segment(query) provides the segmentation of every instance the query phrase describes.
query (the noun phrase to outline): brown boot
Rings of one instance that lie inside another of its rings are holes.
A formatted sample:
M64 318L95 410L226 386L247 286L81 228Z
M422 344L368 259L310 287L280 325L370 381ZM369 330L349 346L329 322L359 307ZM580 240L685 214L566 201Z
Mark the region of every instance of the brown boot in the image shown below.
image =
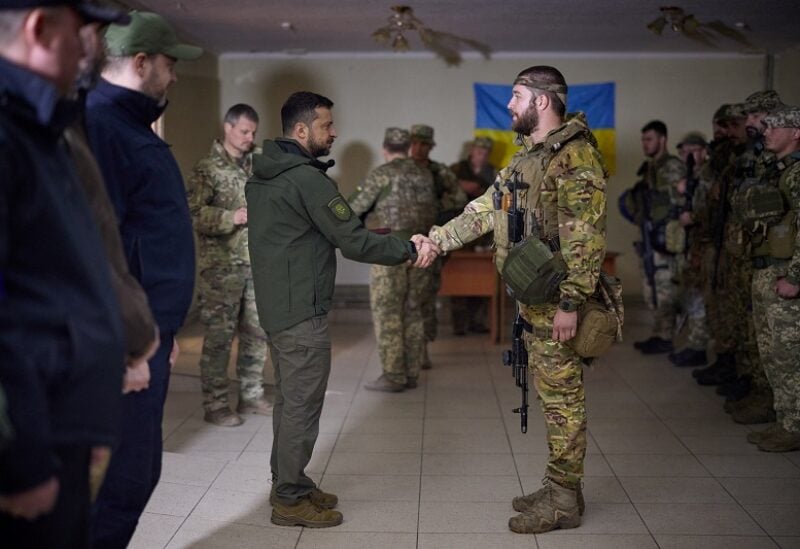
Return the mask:
M537 501L548 494L547 487L548 479L543 479L544 488L530 494L522 496L514 497L512 501L512 506L515 511L522 512L526 512L535 505ZM582 490L582 486L579 485L576 489L577 495L577 502L580 516L583 516L585 509L585 502Z
M241 425L244 421L239 415L227 407L226 407L210 411L205 411L204 417L204 421L220 426L233 427Z
M577 498L577 490L564 487L551 480L543 488L544 492L528 510L509 519L509 528L516 533L544 533L558 528L565 529L580 527L581 521Z
M788 431L781 426L771 435L765 436L757 444L759 450L769 452L788 452L800 450L800 433Z
M343 517L340 512L330 509L324 509L311 501L310 497L306 497L291 505L286 505L278 501L273 504L273 508L271 516L271 522L277 525L286 526L301 526L313 528L323 528L336 526L342 523Z
M763 398L759 400L754 400L750 405L735 411L731 414L732 419L737 423L742 424L757 424L774 422L776 418L772 403Z
M764 430L751 432L748 434L746 438L749 443L756 444L760 443L764 439L769 437L778 432L782 430L781 426L777 423L774 423Z
M261 399L254 401L242 401L240 400L237 406L237 412L240 414L253 414L269 416L272 415L273 408L273 404L269 402L266 398L262 397Z
M323 509L332 509L336 507L338 503L338 497L333 494L325 492L316 487L314 487L308 496L312 502ZM276 492L275 485L274 482L270 494L269 501L273 506L278 503Z

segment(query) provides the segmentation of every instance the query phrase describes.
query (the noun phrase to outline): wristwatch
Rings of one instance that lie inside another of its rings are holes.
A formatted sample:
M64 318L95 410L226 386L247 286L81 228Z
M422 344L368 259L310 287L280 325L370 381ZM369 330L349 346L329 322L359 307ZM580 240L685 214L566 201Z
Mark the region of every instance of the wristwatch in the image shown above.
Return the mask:
M558 305L559 309L565 312L572 312L577 311L578 305L568 298L562 298Z

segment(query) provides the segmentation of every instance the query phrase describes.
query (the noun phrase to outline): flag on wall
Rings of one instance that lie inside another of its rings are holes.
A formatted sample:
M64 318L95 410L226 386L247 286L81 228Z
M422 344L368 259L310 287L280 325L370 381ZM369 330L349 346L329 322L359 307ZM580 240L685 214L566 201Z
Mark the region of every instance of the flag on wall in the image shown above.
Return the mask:
M496 142L491 155L491 163L499 167L507 165L513 155L519 148L515 143L516 134L511 130L511 118L506 107L511 97L512 85L503 85L475 83L474 88L476 109L475 136L489 136ZM615 129L615 82L594 84L569 85L567 105L567 112L581 111L585 113L589 126L598 142L600 151L611 174L615 174L616 154Z

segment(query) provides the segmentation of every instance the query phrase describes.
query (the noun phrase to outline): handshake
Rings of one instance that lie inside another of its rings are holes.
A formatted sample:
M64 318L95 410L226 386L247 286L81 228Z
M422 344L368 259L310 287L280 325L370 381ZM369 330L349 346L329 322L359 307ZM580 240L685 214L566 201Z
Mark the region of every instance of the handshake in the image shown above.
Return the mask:
M418 256L416 262L414 262L413 266L419 268L426 268L430 266L442 252L440 248L430 239L426 236L421 234L415 234L410 239L414 244L416 248Z

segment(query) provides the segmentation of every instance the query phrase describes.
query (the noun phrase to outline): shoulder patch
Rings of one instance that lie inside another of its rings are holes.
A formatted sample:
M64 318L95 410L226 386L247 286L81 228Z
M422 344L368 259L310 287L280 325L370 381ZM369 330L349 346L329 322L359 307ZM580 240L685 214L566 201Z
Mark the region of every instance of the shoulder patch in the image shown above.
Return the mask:
M342 196L337 196L330 201L327 206L334 216L337 219L343 222L349 221L352 216L352 210Z

